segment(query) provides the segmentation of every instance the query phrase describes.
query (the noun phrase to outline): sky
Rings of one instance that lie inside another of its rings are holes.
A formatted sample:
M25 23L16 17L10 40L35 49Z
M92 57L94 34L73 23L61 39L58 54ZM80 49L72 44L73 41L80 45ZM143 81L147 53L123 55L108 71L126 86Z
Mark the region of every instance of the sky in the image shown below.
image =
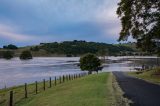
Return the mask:
M82 40L98 42L113 43L117 43L117 39L118 39L121 28L120 20L116 14L117 4L120 0L0 0L0 48L4 45L10 44L14 44L18 46L22 46L33 45L41 43L51 42L58 41L56 42L75 40Z

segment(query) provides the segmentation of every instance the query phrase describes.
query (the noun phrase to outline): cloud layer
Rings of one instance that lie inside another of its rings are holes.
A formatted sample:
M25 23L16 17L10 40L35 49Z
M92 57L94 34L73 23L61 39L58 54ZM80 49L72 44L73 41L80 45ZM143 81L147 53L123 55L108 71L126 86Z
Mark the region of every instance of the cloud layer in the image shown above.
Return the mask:
M8 43L15 43L19 45L32 44L36 44L42 42L60 41L77 39L80 40L96 41L100 42L115 43L118 38L120 29L119 19L117 18L116 11L118 0L61 0L7 0L1 0L0 3L0 45Z

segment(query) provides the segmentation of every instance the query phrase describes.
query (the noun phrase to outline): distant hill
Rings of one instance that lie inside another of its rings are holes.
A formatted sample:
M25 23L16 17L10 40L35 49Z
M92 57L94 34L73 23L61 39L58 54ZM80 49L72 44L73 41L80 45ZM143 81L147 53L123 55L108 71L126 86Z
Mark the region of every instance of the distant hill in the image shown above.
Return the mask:
M19 56L22 51L25 50L30 50L32 52L33 56L69 56L67 57L74 56L80 56L87 53L91 53L95 54L100 55L101 51L105 50L106 53L104 54L112 56L122 55L122 53L128 53L137 52L137 49L134 47L128 44L111 44L95 42L90 42L74 40L74 41L55 42L49 43L41 43L38 45L33 46L21 47L15 50L12 50L15 52L15 56ZM1 52L9 49L0 49Z

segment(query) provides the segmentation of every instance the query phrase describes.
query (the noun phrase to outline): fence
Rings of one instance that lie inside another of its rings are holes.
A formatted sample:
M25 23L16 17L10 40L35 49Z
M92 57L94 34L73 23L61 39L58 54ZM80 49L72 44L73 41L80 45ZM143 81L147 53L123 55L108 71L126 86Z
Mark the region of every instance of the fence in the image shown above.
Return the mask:
M51 77L50 76L48 80L44 79L43 80L42 82L35 81L35 83L27 85L29 84L26 83L23 85L16 87L14 87L6 89L0 90L0 106L13 106L21 100L27 98L28 98L39 93L44 91L57 85L66 82L88 75L87 73L81 73L79 74L72 74L60 76L57 78L56 76L54 80L53 81Z

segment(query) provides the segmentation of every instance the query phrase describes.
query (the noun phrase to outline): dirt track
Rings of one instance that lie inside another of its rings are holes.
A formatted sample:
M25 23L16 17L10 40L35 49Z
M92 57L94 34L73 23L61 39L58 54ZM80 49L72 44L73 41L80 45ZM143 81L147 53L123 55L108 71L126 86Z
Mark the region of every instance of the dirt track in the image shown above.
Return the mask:
M123 91L125 92L125 96L130 99L134 102L133 106L160 106L160 86L158 85L152 84L142 80L135 78L129 76L122 72L113 72L114 76L115 75L118 82Z

